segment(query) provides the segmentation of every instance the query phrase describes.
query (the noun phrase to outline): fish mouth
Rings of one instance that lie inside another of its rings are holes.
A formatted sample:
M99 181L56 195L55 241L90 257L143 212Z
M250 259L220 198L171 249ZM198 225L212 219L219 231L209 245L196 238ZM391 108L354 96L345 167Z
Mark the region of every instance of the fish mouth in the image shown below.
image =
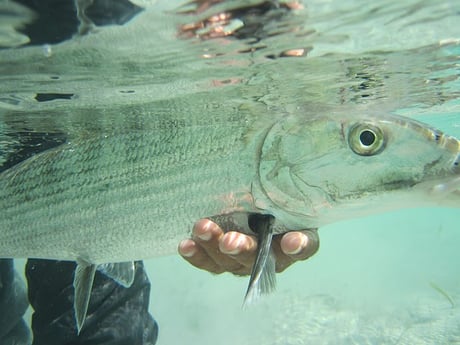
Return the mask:
M460 197L460 176L457 177L451 180L440 183L437 184L432 187L431 191L430 191L432 195L438 198L447 196L452 195Z
M429 192L431 196L441 199L443 198L456 200L457 202L460 201L460 151L459 153L460 146L460 142L456 139L451 137L450 140L455 142L457 147L455 151L457 152L456 156L451 164L450 173L454 175L452 175L447 179L433 185ZM455 146L454 144L451 144L450 147ZM455 205L458 207L460 204Z

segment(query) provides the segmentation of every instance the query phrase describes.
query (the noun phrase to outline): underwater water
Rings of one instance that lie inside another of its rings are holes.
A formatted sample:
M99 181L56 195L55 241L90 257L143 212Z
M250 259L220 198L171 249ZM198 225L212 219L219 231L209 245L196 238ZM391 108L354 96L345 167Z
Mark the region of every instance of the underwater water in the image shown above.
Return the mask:
M460 312L457 305L460 295L460 280L457 266L459 237L457 224L458 210L416 209L389 213L329 226L320 230L321 250L306 262L298 263L278 276L278 288L274 294L264 298L255 306L242 311L241 305L248 279L228 275L212 276L206 272L201 272L183 264L179 257L167 257L149 261L147 265L152 283L151 309L160 324L160 343L171 344L180 343L185 339L191 344L347 344L457 344L460 340ZM432 286L438 286L450 296L452 303Z
M202 114L207 122L218 116L237 116L240 109L285 113L314 114L333 111L338 115L349 112L392 113L417 119L460 138L460 3L456 1L409 1L319 0L280 3L277 7L258 1L232 1L201 9L193 2L186 8L194 13L184 14L181 1L163 2L136 0L145 9L124 25L91 28L88 33L56 44L38 43L27 46L27 38L10 29L30 20L31 15L21 7L0 11L0 122L0 164L6 168L24 159L26 151L38 152L41 146L51 147L73 137L123 128L142 128L152 117L161 116L164 126L178 125L192 114ZM160 325L159 344L254 344L277 345L330 344L460 344L460 252L459 209L425 208L403 210L336 223L320 229L321 248L315 256L279 274L277 291L250 308L241 308L248 279L225 274L217 276L193 268L177 255L144 260L152 285L150 311ZM243 20L244 26L237 20L212 25L205 21L221 12Z

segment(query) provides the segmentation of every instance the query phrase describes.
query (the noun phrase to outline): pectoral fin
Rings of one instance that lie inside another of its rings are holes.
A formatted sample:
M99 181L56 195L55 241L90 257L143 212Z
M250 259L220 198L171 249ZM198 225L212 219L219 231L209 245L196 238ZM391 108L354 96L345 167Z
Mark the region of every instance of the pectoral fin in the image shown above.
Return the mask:
M74 280L74 309L77 328L77 333L79 334L83 326L87 313L92 286L94 279L96 269L96 265L83 263L78 263L75 271Z
M77 332L80 333L86 317L96 269L109 277L119 284L126 288L130 287L134 281L135 271L135 267L134 262L111 263L103 264L97 266L93 264L88 264L84 262L78 262L74 278L74 308L77 327Z
M261 294L267 294L273 292L276 287L275 258L273 251L271 249L271 245L274 228L273 227L275 218L270 215L263 215L255 214L249 216L249 225L252 230L258 234L258 246L256 259L252 269L248 287L244 301L244 306L248 305L254 302L259 298Z
M113 263L102 264L97 267L98 270L119 284L128 289L132 284L134 280L135 272L135 265L133 261L129 262Z

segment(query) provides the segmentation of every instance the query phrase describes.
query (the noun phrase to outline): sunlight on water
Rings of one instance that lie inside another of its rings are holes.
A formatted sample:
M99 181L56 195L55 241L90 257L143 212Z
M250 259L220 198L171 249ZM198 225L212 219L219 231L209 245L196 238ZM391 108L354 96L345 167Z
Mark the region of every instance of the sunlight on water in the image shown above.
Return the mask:
M0 165L3 170L25 159L27 150L37 152L74 138L99 133L118 133L125 130L172 128L188 121L201 125L227 117L239 122L245 113L310 116L357 113L382 114L390 112L420 120L453 136L460 137L460 4L457 0L439 1L303 1L303 7L292 11L280 6L263 13L268 24L245 36L238 37L238 30L227 35L198 26L213 14L230 11L242 4L238 0L192 15L177 14L181 2L138 1L146 9L126 25L97 28L89 34L57 44L41 44L19 47L27 42L27 37L10 28L33 18L30 13L0 0L0 119ZM278 276L278 291L247 310L241 308L248 279L225 274L217 276L194 269L176 255L145 260L152 286L150 310L160 326L159 344L239 345L374 344L460 344L459 209L411 209L333 224L320 229L321 247L319 253L306 262L298 263ZM226 29L231 31L240 24L234 20ZM251 1L255 9L261 2Z

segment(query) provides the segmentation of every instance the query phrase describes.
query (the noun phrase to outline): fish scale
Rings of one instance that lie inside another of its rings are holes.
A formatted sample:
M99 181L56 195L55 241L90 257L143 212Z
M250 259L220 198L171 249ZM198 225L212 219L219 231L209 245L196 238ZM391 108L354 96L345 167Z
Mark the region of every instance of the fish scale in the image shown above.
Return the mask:
M60 147L38 155L0 175L2 195L0 205L2 210L0 252L2 256L42 257L73 260L83 255L89 262L107 262L137 259L175 252L179 240L188 235L193 222L203 216L221 213L227 206L222 199L228 191L246 190L256 172L255 159L242 159L252 153L244 151L247 145L240 140L241 134L234 130L224 135L214 123L212 133L205 126L191 126L178 130L176 135L171 137L168 129L99 137L83 140L74 140ZM126 243L112 240L130 236L133 242L132 251L126 251ZM19 246L31 237L35 238L33 247L23 251ZM97 249L89 253L85 246L98 242ZM166 232L154 232L154 228L170 229L173 223L175 228ZM150 243L146 244L145 233L153 232L155 236L149 236ZM69 248L51 245L52 242L65 243ZM169 135L169 140L176 138L175 142L165 140ZM110 228L110 235L103 233ZM43 238L42 244L37 238Z

